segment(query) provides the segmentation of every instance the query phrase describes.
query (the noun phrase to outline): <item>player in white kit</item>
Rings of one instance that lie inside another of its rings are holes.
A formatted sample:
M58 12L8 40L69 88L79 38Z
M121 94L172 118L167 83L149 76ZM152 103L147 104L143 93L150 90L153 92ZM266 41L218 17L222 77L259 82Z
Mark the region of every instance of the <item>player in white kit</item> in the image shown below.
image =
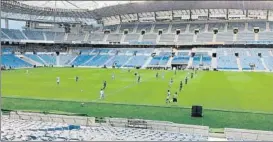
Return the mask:
M104 90L102 88L100 91L100 99L104 99Z
M116 79L115 78L115 74L113 72L112 74L112 80Z
M58 76L56 81L59 86L60 83L60 76L59 78Z

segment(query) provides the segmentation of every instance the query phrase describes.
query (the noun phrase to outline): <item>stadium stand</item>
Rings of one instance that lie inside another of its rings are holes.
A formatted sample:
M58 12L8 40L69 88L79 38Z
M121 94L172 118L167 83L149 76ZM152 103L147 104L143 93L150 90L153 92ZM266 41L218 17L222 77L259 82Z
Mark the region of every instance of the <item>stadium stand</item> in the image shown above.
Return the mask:
M219 42L233 41L233 36L235 35L231 32L221 32L217 33L216 41Z
M255 28L259 28L260 31L265 31L266 29L266 22L264 21L254 21L252 22L248 22L248 31L252 31L253 33L254 29Z
M39 31L25 30L23 30L23 32L27 37L29 40L44 40L43 32Z
M25 54L25 56L39 63L44 64L45 64L43 60L41 58L34 54Z
M129 56L125 55L116 55L118 56L114 56L108 61L106 61L104 65L109 66L109 67L115 65L118 67L121 67L129 58Z
M77 66L78 66L83 64L89 60L94 56L92 55L81 55L77 56L75 60L70 64Z
M3 54L1 57L2 65L7 67L16 68L28 67L32 67L32 65L24 61L17 57L13 54Z
M228 22L228 31L232 31L231 32L235 29L238 29L239 32L243 32L245 29L245 23L243 22Z
M103 39L105 35L102 33L93 33L89 35L89 37L88 41L92 41L90 42L94 41L96 42L99 41L103 41Z
M154 33L158 33L159 30L162 30L163 34L164 33L168 32L169 24L155 24L154 31Z
M122 34L109 34L109 35L106 41L109 42L120 42L121 40Z
M180 56L175 56L172 61L172 64L188 64L190 57L186 55L178 55Z
M55 36L54 40L57 41L62 41L60 42L64 41L64 39L65 33L59 32L55 32Z
M252 32L238 32L237 37L237 41L254 41L254 33Z
M151 42L156 43L157 34L145 34L143 37L142 41L147 41Z
M269 141L273 139L273 132L269 131L250 130L240 129L230 128L226 128L224 129L226 137L228 141Z
M104 26L103 31L108 30L110 30L111 33L115 33L117 30L117 25L107 25L109 26Z
M130 128L129 125L126 128L122 122L117 121L121 119L112 118L108 122L115 126L114 127L107 124L103 126L97 125L95 124L94 119L90 117L86 118L70 116L48 115L39 114L23 113L17 114L15 113L10 116L3 116L1 120L1 125L2 131L1 140L10 141L36 141L79 141L111 141L115 140L122 141L126 140L131 141L162 141L166 140L171 141L185 141L208 140L208 127L204 126L198 126L184 125L178 124L176 127L175 124L164 124L164 122L150 121L149 120L145 121L150 128L151 129L146 129ZM125 123L128 124L132 124L140 120L126 120ZM188 129L193 132L184 131L183 133L183 129ZM121 124L124 126L122 127L114 125ZM163 128L165 130L159 130ZM193 133L194 130L197 133ZM131 123L126 122L130 121ZM175 128L177 129L170 129Z
M83 41L85 37L85 34L83 33L75 34L69 33L67 39L67 41Z
M56 56L52 54L38 54L38 55L46 64L51 65L56 65Z
M68 65L70 65L70 63L76 56L77 55L65 54L61 54L59 55L60 59L59 65L63 66Z
M7 29L3 28L2 31L4 33L9 37L12 39L19 40L27 39L23 36L23 35L21 31L16 29Z
M86 62L83 64L81 65L86 66L98 66L96 67L104 65L105 62L110 59L111 56L107 55L98 55L96 56L90 60Z
M163 42L173 44L175 39L175 34L162 34L160 40L160 42Z
M171 32L174 33L177 31L175 30L180 30L181 33L185 33L186 32L187 24L183 23L173 23L172 26Z
M214 29L217 29L219 33L220 32L225 32L225 29L226 23L208 23L208 32L213 32Z
M150 24L146 23L148 24L144 23L145 24L139 23L137 29L137 33L139 33L143 30L147 32L145 33L150 33L151 32L152 24Z
M213 38L213 33L212 32L210 33L201 33L197 35L197 37L196 41L201 42L212 42Z
M135 67L139 66L142 67L146 61L149 57L149 56L140 55L138 56L134 56L128 61L130 62L128 62L123 66L126 67Z
M128 33L132 33L134 29L137 25L135 24L121 24L120 31L120 33L123 33L126 28L128 31Z
M193 35L195 34L180 34L178 37L178 42L188 43L192 43L193 41Z
M273 38L273 32L259 32L259 39L257 40L264 41L269 41L273 40L272 36Z
M205 32L205 24L201 24L193 23L189 25L191 26L190 27L189 31L190 33L194 33L195 30L198 29L200 33L201 32Z
M138 39L140 35L138 34L127 34L124 40L124 42L137 41L138 41Z
M164 55L160 56L161 55L157 55L154 57L153 58L150 63L149 65L155 66L153 65L158 66L165 66L167 63L170 57L168 55Z

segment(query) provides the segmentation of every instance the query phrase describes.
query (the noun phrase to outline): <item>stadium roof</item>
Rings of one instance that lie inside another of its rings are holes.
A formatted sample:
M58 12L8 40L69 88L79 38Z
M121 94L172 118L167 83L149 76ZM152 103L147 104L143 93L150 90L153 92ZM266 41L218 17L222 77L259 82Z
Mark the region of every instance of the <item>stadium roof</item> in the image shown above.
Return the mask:
M92 10L109 6L117 5L122 4L140 2L142 1L70 1L65 0L61 1L17 1L28 5L42 7L52 8L67 9L85 9Z
M34 15L48 16L67 17L87 18L94 19L101 19L104 17L109 17L117 15L123 15L137 13L162 11L179 10L204 9L240 9L247 10L245 9L258 10L271 10L273 6L273 1L144 1L138 1L140 2L132 1L2 1L2 11L10 13L20 13Z

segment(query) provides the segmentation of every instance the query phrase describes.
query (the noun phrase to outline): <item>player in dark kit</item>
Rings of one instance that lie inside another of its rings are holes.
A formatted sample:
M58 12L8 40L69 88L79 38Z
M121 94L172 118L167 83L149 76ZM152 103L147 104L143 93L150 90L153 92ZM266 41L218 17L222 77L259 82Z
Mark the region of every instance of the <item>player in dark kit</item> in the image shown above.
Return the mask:
M105 80L103 84L103 89L105 89L107 85L107 82Z
M75 78L76 83L77 81L78 83L79 78L77 75Z
M180 81L180 86L179 90L182 91L183 85L183 81Z
M192 71L191 76L191 78L193 78L193 74L194 75Z
M186 85L188 81L188 77L186 77L185 79L185 83Z
M195 74L197 74L197 68L195 68Z
M173 102L176 103L177 101L177 99L178 95L176 91L173 97Z
M171 96L170 90L167 91L166 104L169 103L170 103L170 94Z
M159 75L157 71L156 76L157 79Z
M140 83L140 79L141 79L140 75L138 75L138 80L137 78L138 83Z

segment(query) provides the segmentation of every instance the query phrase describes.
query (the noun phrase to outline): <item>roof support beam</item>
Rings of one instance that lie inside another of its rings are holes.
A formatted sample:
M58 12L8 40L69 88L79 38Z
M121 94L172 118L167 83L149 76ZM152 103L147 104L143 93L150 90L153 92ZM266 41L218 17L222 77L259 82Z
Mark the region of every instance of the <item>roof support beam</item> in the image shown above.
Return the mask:
M248 10L246 10L246 18L248 18Z
M226 9L226 19L229 20L229 9Z
M121 15L117 15L119 16L119 22L122 23L122 20Z
M190 10L190 21L192 21L192 10Z
M269 18L269 10L267 10L266 19L267 21Z
M174 18L174 13L172 9L171 14L172 21Z
M210 18L210 9L206 9L208 10L207 19L208 21Z
M137 21L139 21L139 13L137 13Z

